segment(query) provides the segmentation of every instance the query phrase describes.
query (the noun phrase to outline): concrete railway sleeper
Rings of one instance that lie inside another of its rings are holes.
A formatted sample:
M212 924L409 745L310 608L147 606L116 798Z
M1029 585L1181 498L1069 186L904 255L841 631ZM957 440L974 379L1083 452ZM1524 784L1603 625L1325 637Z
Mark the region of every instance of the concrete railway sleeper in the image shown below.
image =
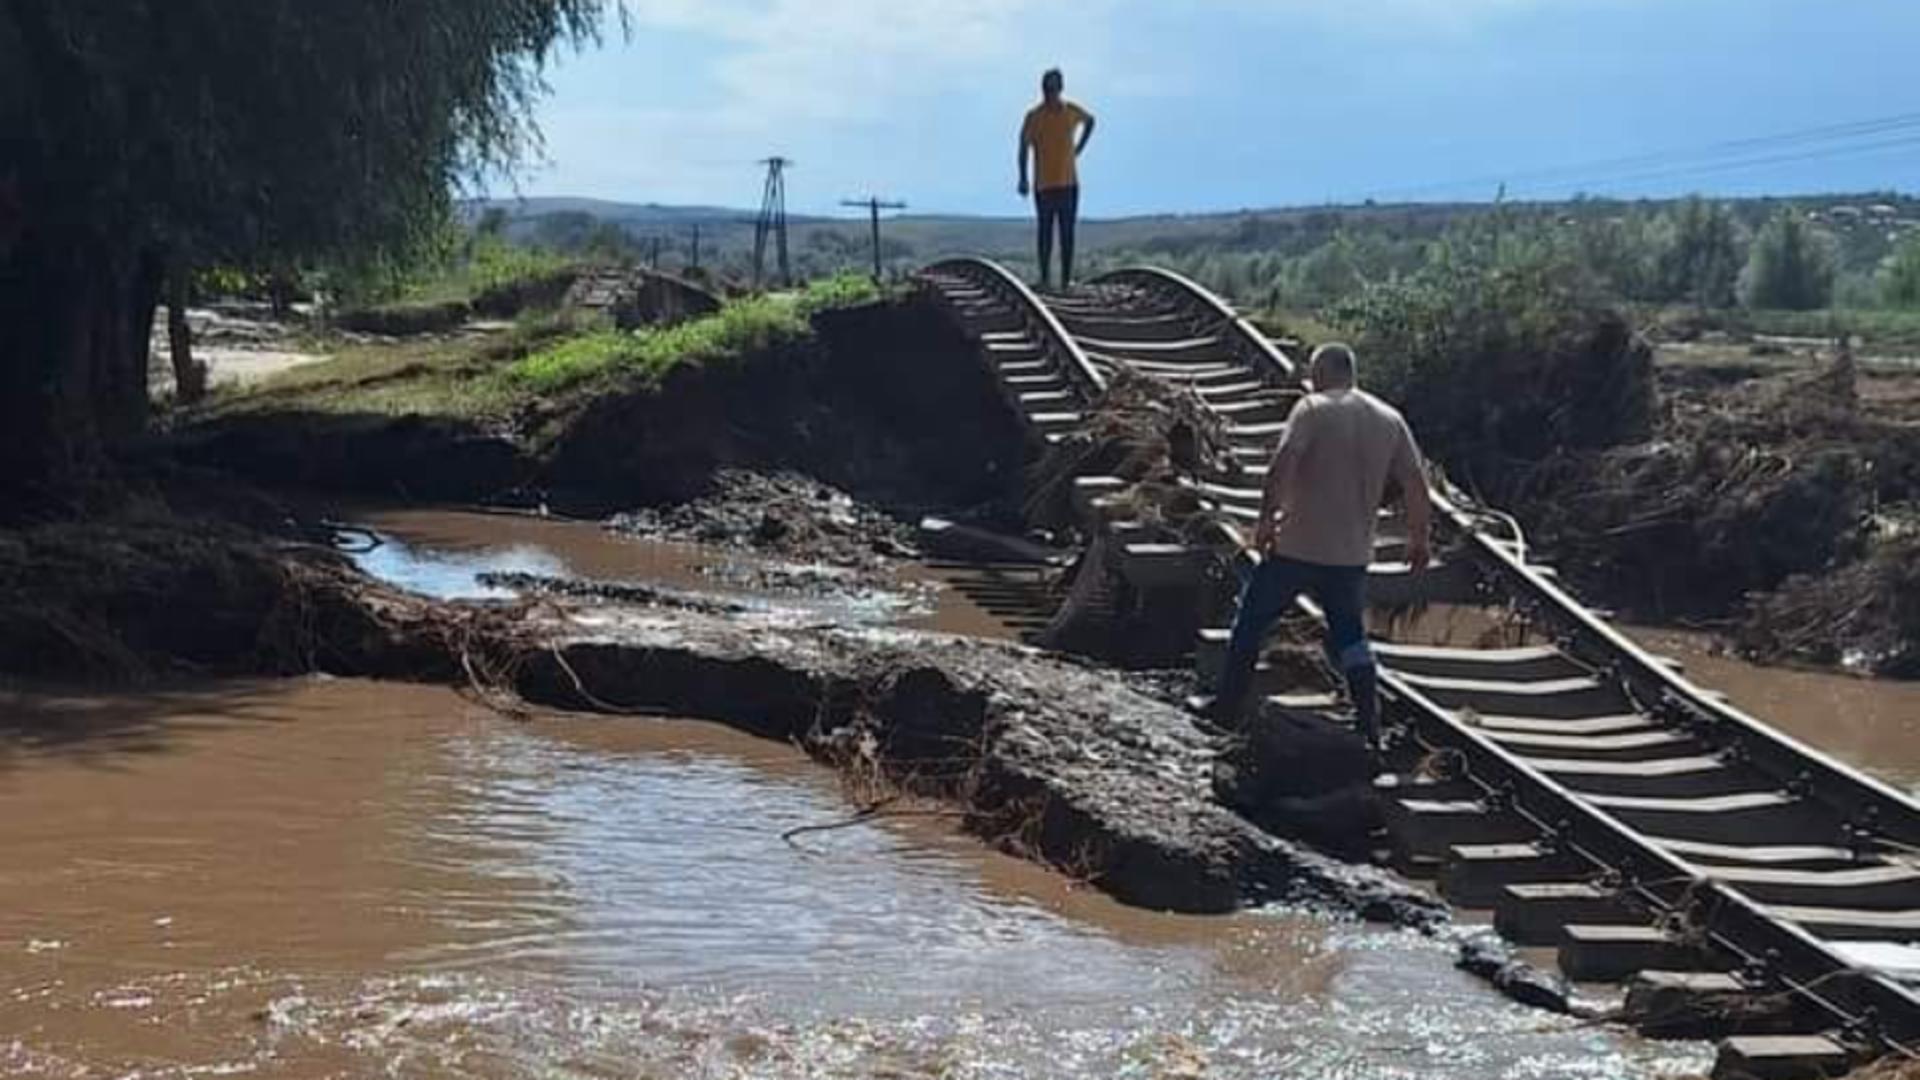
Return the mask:
M1494 649L1376 642L1385 707L1396 738L1389 755L1402 772L1379 781L1395 861L1406 873L1433 876L1454 903L1494 909L1497 928L1520 944L1558 946L1561 966L1574 979L1631 982L1630 1005L1650 1033L1723 1037L1722 1066L1757 1076L1819 1075L1839 1064L1887 1054L1920 1057L1920 804L1739 711L1639 646L1561 588L1549 569L1529 563L1517 525L1437 481L1433 488L1443 563L1416 579L1399 560L1403 542L1386 523L1369 576L1378 596L1466 603L1519 614L1536 642ZM1073 296L1036 294L1010 272L987 260L956 259L928 267L922 285L973 336L1038 447L1072 433L1121 367L1185 385L1220 419L1239 468L1183 479L1219 522L1215 549L1168 542L1131 518L1116 477L1079 477L1074 495L1085 522L1117 543L1130 580L1194 590L1215 552L1251 565L1240 531L1257 517L1263 463L1302 384L1289 357L1221 300L1182 277L1149 267L1108 274ZM1193 657L1203 680L1218 668L1226 633L1216 625L1200 631Z

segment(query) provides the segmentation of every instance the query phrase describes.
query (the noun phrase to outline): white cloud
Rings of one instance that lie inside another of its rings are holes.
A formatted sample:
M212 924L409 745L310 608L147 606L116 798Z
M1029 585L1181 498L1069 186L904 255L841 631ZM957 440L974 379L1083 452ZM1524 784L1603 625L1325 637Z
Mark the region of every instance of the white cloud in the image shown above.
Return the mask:
M629 0L628 7L638 33L652 27L704 33L725 42L728 50L716 60L715 76L725 95L716 105L721 109L795 121L863 121L889 115L899 100L964 94L983 80L1001 78L1009 66L1027 61L1038 41L1055 40L1082 54L1087 51L1075 33L1104 38L1099 28L1117 0L1078 0L1069 12L1056 0L686 0Z
M661 100L638 70L627 100L551 101L541 114L551 154L563 167L567 189L684 201L741 201L742 180L758 157L784 152L800 158L807 186L820 193L896 182L899 171L937 177L978 168L982 158L997 161L1043 68L1058 64L1095 105L1124 98L1205 99L1224 50L1282 53L1293 46L1288 33L1310 23L1383 36L1464 32L1505 14L1579 5L1642 3L1646 0L1120 0L624 0L635 39L667 37L690 51L693 87L676 87L671 108L638 103Z

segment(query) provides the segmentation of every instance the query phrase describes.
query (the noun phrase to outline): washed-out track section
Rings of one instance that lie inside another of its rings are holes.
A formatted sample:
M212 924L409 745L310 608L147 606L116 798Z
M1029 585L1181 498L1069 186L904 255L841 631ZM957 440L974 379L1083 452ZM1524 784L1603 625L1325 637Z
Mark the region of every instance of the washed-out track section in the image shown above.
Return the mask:
M1380 781L1393 855L1403 872L1432 879L1459 906L1492 910L1498 931L1519 945L1556 948L1559 966L1574 981L1627 984L1627 1014L1652 1034L1720 1038L1722 1075L1819 1076L1883 1054L1920 1056L1920 807L1911 798L1778 732L1685 678L1673 662L1649 654L1560 587L1550 569L1531 563L1515 524L1435 485L1440 565L1416 577L1404 562L1404 533L1386 519L1369 580L1376 597L1473 605L1526 630L1520 646L1460 649L1376 640L1397 773ZM1218 298L1180 276L1149 268L1118 271L1068 294L1039 294L991 261L961 258L929 266L921 282L971 337L1038 445L1068 437L1122 367L1187 385L1225 424L1236 467L1185 479L1223 524L1212 548L1174 542L1131 517L1119 478L1086 476L1075 481L1084 522L1116 545L1127 580L1140 590L1200 589L1209 565L1252 562L1241 537L1256 517L1266 460L1302 387L1294 361ZM1193 649L1203 679L1219 670L1231 610L1210 610ZM1325 700L1269 698L1280 705L1311 707Z

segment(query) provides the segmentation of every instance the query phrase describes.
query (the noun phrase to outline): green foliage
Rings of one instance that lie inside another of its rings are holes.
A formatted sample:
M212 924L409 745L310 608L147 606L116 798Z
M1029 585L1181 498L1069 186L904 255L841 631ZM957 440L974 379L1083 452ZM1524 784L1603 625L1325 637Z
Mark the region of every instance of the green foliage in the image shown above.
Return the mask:
M553 393L595 380L614 377L654 382L675 366L731 359L798 341L810 335L810 327L792 298L756 297L731 303L716 314L670 326L631 332L605 331L563 341L527 356L506 369L505 378L516 386L539 393Z
M1819 235L1793 210L1783 210L1767 223L1755 239L1744 276L1744 296L1749 307L1804 311L1824 307L1831 301L1834 283L1834 259L1829 243Z
M729 303L715 314L669 326L628 333L605 329L563 340L530 353L507 368L503 377L519 389L552 394L600 379L617 378L653 382L677 366L729 360L795 343L811 336L811 318L821 311L873 302L883 297L880 288L865 276L845 274L811 283L796 293L747 298ZM546 320L529 321L529 329L550 325Z
M1878 278L1878 282L1881 302L1890 307L1904 309L1920 309L1920 232L1908 236L1896 249L1882 268Z
M1606 446L1644 436L1650 428L1653 404L1652 355L1621 314L1606 303L1594 275L1571 254L1548 222L1497 216L1454 231L1434 245L1427 266L1403 278L1372 285L1328 312L1337 327L1355 336L1365 384L1400 404L1432 452L1471 484L1495 485L1517 474L1513 462L1541 460L1566 449Z
M511 381L538 392L553 392L637 363L641 343L637 336L615 331L603 331L585 336L567 339L530 354L507 369L506 376Z
M1704 307L1728 307L1733 305L1741 264L1736 226L1730 210L1722 204L1708 202L1696 196L1683 203L1662 222L1666 236L1656 258L1653 284L1655 293L1643 298L1667 301L1686 300Z
M810 318L816 313L834 308L849 307L876 302L882 298L882 290L869 276L850 272L843 273L811 282L801 291L795 302L796 312L803 318Z
M133 250L147 244L187 247L197 263L267 268L320 259L380 263L434 244L457 184L516 166L534 142L529 112L554 47L595 36L607 0L335 0L215 0L209 3L118 3L105 0L20 0L0 9L0 130L13 135L3 159L16 176L31 221L83 223Z

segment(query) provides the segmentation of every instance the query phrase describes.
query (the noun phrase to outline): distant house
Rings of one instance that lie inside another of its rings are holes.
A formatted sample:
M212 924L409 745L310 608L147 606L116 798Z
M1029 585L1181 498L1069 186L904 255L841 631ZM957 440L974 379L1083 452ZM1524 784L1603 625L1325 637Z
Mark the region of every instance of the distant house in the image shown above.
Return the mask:
M1848 205L1839 205L1831 207L1828 211L1828 216L1836 226L1850 226L1860 223L1865 215L1859 207Z
M1891 220L1898 217L1898 208L1890 204L1876 204L1866 207L1866 214L1873 218L1883 220Z

